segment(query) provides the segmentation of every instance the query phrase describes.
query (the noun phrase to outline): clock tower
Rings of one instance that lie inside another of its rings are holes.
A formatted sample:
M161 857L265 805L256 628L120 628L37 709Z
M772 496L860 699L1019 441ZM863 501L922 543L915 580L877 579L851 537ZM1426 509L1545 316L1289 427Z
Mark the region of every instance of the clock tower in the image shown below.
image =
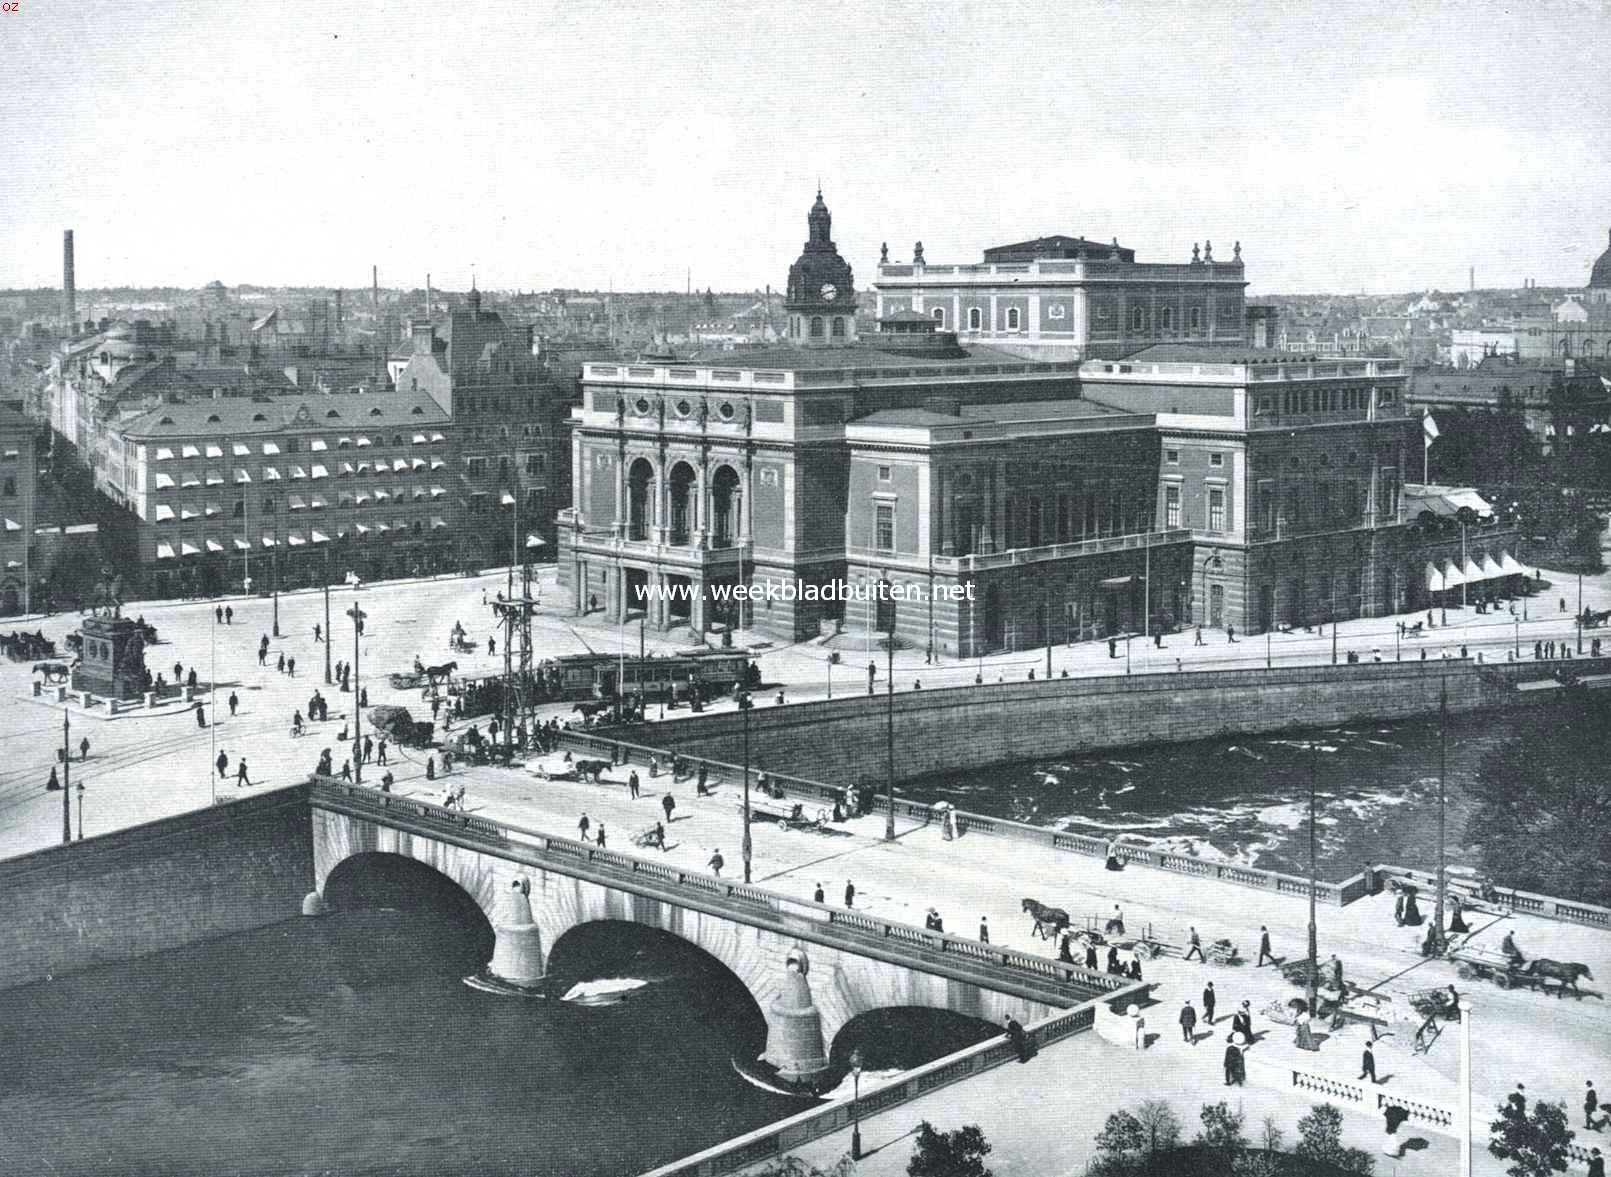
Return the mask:
M849 345L856 342L855 314L857 303L851 267L840 256L831 238L831 216L819 190L815 201L808 214L808 239L801 254L790 268L784 306L787 313L789 338L794 345L812 347Z

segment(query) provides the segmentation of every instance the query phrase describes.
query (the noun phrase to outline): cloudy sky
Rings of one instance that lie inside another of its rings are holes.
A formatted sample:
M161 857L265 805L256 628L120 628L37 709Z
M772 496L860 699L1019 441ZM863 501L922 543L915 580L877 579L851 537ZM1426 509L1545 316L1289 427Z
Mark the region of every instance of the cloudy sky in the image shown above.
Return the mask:
M384 284L465 287L473 269L484 288L682 288L748 289L783 283L820 176L841 250L867 283L883 240L901 260L921 238L929 261L975 261L985 245L1056 231L1119 239L1146 260L1186 260L1193 242L1210 239L1222 256L1240 239L1254 293L1464 288L1470 264L1480 285L1581 284L1611 225L1611 8L1594 2L1140 4L654 3L345 2L196 0L189 4L26 0L0 23L0 287L58 283L61 228L77 230L79 285L276 283L363 286L376 262Z

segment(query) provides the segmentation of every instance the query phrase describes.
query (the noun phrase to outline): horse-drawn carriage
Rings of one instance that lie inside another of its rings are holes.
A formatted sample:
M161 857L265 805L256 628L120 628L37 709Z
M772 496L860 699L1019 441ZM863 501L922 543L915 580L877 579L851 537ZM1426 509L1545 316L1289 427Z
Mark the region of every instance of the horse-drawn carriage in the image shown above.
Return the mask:
M394 743L403 747L425 748L431 746L434 724L427 721L414 721L407 708L384 705L372 708L369 716L371 724L375 730L385 734Z
M808 811L803 802L776 801L752 798L750 806L752 820L772 821L785 830L801 830L821 832L828 828L829 815L826 810L819 808L814 811Z
M30 633L23 631L14 631L8 635L0 635L0 650L12 662L32 662L55 657L57 652L55 642L45 637L41 631Z
M1588 965L1577 962L1559 961L1541 957L1528 959L1502 951L1472 944L1468 942L1450 950L1447 958L1456 963L1457 973L1462 979L1478 979L1490 981L1501 988L1536 988L1542 993L1549 992L1549 981L1559 982L1555 992L1562 997L1569 988L1577 996L1583 996L1578 984L1579 978L1594 979Z

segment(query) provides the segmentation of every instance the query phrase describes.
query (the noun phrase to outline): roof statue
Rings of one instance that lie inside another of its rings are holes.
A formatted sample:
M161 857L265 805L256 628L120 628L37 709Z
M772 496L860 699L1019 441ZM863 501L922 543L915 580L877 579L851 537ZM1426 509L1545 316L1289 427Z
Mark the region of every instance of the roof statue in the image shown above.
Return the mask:
M914 264L924 264L924 254L923 243L919 240L914 244L913 259Z

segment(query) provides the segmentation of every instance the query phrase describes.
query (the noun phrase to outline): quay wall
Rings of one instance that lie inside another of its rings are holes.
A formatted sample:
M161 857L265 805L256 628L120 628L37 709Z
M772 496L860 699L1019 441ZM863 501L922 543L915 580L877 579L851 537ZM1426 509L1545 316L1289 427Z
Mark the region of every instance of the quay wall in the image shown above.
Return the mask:
M1445 686L1451 713L1549 701L1560 693L1551 673L1565 670L1578 677L1611 673L1611 659L1580 659L1567 662L1476 663L1466 660L1192 672L1027 681L920 690L899 683L893 698L896 780L1055 756L1354 722L1398 720L1436 712ZM878 694L774 706L769 695L759 692L749 718L752 765L840 785L886 778L889 704L881 669ZM598 730L599 736L735 764L743 759L743 717L732 711Z
M0 925L0 988L10 987L109 962L124 960L217 936L244 931L296 917L315 874L307 785L271 792L0 861L0 900L8 916Z

